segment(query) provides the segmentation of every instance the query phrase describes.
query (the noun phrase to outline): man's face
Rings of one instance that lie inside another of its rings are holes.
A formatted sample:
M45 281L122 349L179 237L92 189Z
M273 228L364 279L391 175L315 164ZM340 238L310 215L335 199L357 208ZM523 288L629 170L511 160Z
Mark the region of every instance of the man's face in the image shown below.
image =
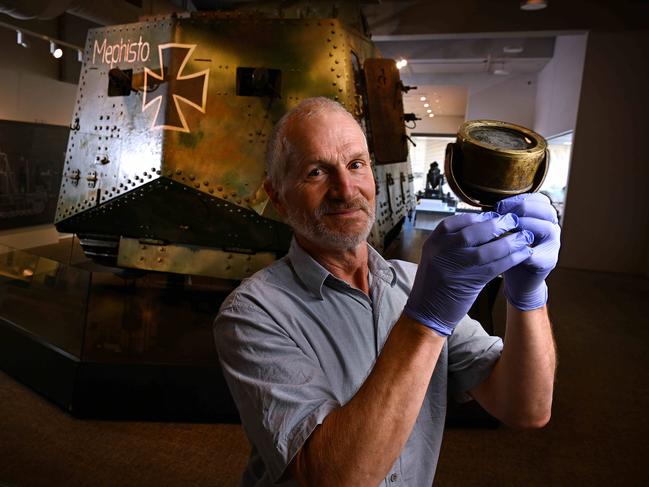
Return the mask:
M297 235L321 247L341 250L354 249L367 238L374 222L375 208L375 184L365 137L357 123L349 116L333 111L326 111L303 122L293 124L288 131L288 137L293 149L281 195L279 209L285 216Z

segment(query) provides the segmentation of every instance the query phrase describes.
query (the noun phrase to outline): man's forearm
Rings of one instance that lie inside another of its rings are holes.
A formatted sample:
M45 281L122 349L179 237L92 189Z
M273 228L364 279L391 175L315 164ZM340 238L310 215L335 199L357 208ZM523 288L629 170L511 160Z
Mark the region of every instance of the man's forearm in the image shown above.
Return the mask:
M403 315L393 328L371 373L354 397L344 406L332 412L312 434L290 466L291 475L302 485L335 485L339 486L378 485L387 474L400 453L412 430L445 339Z
M550 419L556 362L556 350L546 306L532 311L520 311L508 303L507 314L507 324L502 355L489 378L472 392L475 398L493 415L505 423L517 427L540 427L545 425Z

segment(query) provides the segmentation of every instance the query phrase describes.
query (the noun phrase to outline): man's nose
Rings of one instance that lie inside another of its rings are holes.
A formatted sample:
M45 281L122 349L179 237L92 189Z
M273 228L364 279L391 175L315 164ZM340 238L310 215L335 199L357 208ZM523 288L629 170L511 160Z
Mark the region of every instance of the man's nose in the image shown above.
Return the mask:
M346 169L347 168L341 168L336 170L332 176L330 183L330 193L333 197L345 200L348 200L356 196L356 191L357 189L352 177Z

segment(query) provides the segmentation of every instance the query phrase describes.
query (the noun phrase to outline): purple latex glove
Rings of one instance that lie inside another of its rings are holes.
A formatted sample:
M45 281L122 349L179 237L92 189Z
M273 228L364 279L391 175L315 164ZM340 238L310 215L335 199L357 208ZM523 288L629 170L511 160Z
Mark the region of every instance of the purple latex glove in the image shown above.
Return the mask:
M505 272L504 291L508 301L519 310L527 311L539 308L546 304L548 297L548 292L545 280L557 263L560 244L560 230L556 211L546 196L539 193L528 193L501 200L495 208L498 213L515 213L519 218L519 227L534 233L534 241L532 245L533 253L529 258L517 266Z
M494 212L477 214L468 213L447 218L438 225L424 244L421 259L416 276L404 313L411 318L429 327L442 336L450 336L458 322L464 317L484 286L495 277L528 258L532 252L529 246L533 239L532 233L519 231L495 240L504 233L518 229L518 217L512 214L500 215Z

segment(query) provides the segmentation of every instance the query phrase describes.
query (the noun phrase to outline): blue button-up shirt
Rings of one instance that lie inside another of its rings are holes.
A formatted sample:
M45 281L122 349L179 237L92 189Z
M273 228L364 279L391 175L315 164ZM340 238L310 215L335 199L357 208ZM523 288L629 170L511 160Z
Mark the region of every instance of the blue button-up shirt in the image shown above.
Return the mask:
M242 282L223 304L214 324L215 339L224 374L241 416L243 426L252 446L251 458L242 480L243 486L295 485L291 479L276 484L293 458L313 431L331 411L347 403L359 389L371 371L392 327L400 316L414 280L417 265L402 261L386 261L369 246L370 296L334 276L311 257L294 240L287 256ZM402 486L419 487L432 485L441 443L446 411L447 389L461 397L486 378L503 349L500 338L488 336L477 322L465 316L443 347L420 412L408 441L384 482L385 486Z

